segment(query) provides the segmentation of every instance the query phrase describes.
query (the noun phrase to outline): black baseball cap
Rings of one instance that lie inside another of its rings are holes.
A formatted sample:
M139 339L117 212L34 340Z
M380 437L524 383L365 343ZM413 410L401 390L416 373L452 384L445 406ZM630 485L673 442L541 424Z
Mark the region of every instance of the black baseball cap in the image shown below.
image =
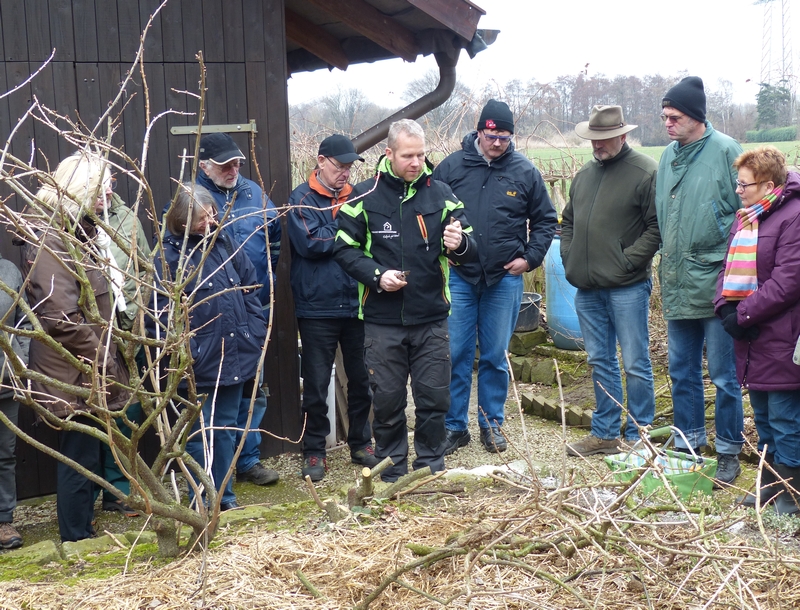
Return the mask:
M357 160L363 162L365 161L356 152L351 140L344 136L339 134L334 134L324 139L319 146L318 155L326 157L332 157L341 163L351 163Z
M236 145L232 138L227 133L213 133L201 136L199 154L199 161L209 160L218 165L223 165L234 159L245 159L245 157Z

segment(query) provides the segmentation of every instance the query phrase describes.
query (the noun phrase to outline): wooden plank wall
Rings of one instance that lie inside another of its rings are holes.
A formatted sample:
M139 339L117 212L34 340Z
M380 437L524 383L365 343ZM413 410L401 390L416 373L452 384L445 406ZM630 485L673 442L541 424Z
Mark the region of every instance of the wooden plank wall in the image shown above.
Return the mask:
M146 105L151 119L164 111L197 112L198 101L183 91L197 92L200 74L196 56L202 50L207 68L207 96L205 124L257 122L255 154L265 187L278 207L286 204L291 189L283 0L169 0L155 19L144 41L144 76L137 70L111 114L117 116L124 105L112 142L141 163L143 137L148 128ZM0 91L4 92L24 81L55 50L54 60L30 83L0 101L0 139L3 143L36 96L40 103L92 128L114 99L139 47L141 32L160 3L154 0L0 0ZM299 395L296 328L289 284L288 240L285 240L280 262L272 339L267 356L266 371L271 393L265 426L278 436L298 439L302 426ZM150 186L156 215L171 196L180 171L182 150L194 151L194 137L169 135L170 126L197 124L197 117L170 113L151 126L145 176ZM45 125L29 119L20 124L11 141L11 153L27 160L33 154L38 167L53 167L73 149ZM18 490L20 498L51 493L55 488L54 464L21 441L18 445ZM56 434L42 425L34 426L29 410L22 408L24 427L51 444L57 442ZM235 134L234 138L249 160L241 173L258 181L247 134ZM119 175L118 192L131 206L137 201L138 183ZM298 449L296 444L266 438L261 449L265 456ZM19 263L19 251L6 232L0 238L1 255ZM152 234L151 205L147 196L139 199L139 216ZM7 204L20 208L18 198L10 197ZM106 137L106 126L101 124L96 133ZM0 196L9 197L7 189Z

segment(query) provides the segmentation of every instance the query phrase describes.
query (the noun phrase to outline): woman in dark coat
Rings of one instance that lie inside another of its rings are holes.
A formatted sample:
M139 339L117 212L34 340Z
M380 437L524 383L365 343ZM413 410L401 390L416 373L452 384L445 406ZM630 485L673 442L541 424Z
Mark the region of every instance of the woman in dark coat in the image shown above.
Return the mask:
M213 446L213 459L210 472L218 492L231 466L235 450L235 430L239 407L245 382L255 377L267 327L256 288L257 280L255 269L247 256L225 231L215 232L217 213L213 196L203 187L193 184L184 184L165 217L166 229L162 254L155 260L155 268L160 274L163 259L174 282L180 265L186 271L183 279L197 273L184 290L189 306L190 330L197 334L191 338L192 370L198 396L204 395L201 419L195 422L186 448L192 457L208 471L200 428L213 426L215 430L205 431L207 447ZM238 507L230 478L222 493L221 511ZM159 316L162 324L169 324L162 300Z
M45 332L78 360L93 367L92 373L88 375L43 341L33 340L30 344L29 369L59 382L92 390L89 399L38 380L31 380L31 397L58 418L70 418L83 424L94 425L93 421L79 414L96 408L119 411L129 402L130 394L123 386L128 384L129 374L121 353L109 335L115 319L114 309L116 301L108 279L109 273L101 242L108 237L85 216L85 212L110 191L110 175L99 157L80 152L62 161L52 176L58 188L44 185L37 194L39 212L23 248L23 272L27 277L26 289L28 300ZM62 541L74 541L95 536L93 525L94 483L60 460L57 464L57 514ZM100 440L76 430L62 430L59 435L59 451L91 472L99 473ZM93 298L78 279L81 270L86 276Z
M735 340L737 375L742 386L748 389L759 439L758 449L766 452L765 461L791 486L784 488L769 468L763 470L759 495L762 504L774 499L778 514L794 514L800 512L797 503L800 486L800 368L792 359L800 328L800 173L787 172L784 154L772 146L764 146L742 153L733 164L738 170L737 191L743 204L732 227L726 264L719 277L715 307L725 329ZM755 496L749 495L741 501L750 506L755 505Z

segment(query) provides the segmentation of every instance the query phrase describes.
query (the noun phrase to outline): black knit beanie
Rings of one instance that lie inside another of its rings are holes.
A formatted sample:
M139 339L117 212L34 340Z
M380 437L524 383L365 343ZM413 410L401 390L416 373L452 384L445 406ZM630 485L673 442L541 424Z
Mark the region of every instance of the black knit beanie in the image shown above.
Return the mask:
M490 99L484 107L481 113L477 127L478 130L488 129L505 130L514 133L514 120L513 115L508 105L504 102L498 101L494 99Z
M683 112L692 118L701 122L705 122L706 118L706 97L702 79L695 76L690 76L683 79L669 90L662 101L662 107L672 107Z

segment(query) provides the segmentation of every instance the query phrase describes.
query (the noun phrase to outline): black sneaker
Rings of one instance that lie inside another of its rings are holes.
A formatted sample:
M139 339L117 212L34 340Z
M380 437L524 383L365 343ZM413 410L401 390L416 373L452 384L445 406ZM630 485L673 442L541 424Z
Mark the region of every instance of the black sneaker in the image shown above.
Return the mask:
M118 512L127 517L137 517L140 513L126 504L121 500L103 500L102 507L104 511L113 512Z
M258 485L267 485L275 483L279 480L279 473L276 471L265 467L259 462L244 472L237 472L236 477L237 482L243 482L248 481Z
M446 431L445 448L444 455L447 456L452 454L459 448L465 446L470 442L471 438L469 431L467 430L460 431L447 429Z
M379 464L380 460L375 456L374 449L370 444L362 449L350 452L352 463L368 467L369 468L373 468Z
M309 456L304 459L303 466L301 471L302 477L309 476L312 482L317 482L323 479L327 471L327 462L326 458L317 456Z
M502 434L499 427L491 427L487 428L480 428L480 438L483 445L488 452L497 453L504 452L507 448L507 442L505 438Z
M225 502L221 503L220 507L220 511L223 512L235 509L240 508L240 506L236 500L234 500L230 502Z
M728 454L718 454L718 464L716 474L714 481L714 487L718 489L732 484L735 479L741 474L741 468L738 455Z

